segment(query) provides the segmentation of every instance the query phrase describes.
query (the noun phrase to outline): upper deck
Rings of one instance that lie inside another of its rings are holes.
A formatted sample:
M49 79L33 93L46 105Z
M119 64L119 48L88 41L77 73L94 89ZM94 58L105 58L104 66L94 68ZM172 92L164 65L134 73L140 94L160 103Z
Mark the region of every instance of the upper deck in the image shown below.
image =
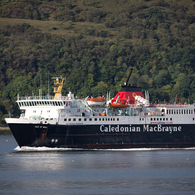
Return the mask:
M70 91L69 94L66 96L59 96L58 99L54 99L54 96L31 96L19 97L19 94L17 97L17 101L16 101L18 105L21 109L25 107L43 106L65 106L76 107L77 105L76 100L78 99L74 99L74 93L73 95Z

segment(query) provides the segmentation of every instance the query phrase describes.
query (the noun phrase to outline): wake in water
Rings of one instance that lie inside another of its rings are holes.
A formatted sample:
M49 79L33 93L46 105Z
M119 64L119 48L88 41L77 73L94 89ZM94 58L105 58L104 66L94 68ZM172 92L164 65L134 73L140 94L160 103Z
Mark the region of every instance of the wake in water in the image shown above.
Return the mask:
M80 150L85 150L83 149L82 149L78 148L80 149L74 148L57 148L43 147L30 147L26 146L20 147L18 146L13 150L21 152L25 151L23 152L28 151L26 152L31 151L45 151L43 152L48 151L65 151Z
M23 152L29 152L34 151L32 152L37 151L37 152L44 151L42 152L49 151L152 151L156 150L154 151L161 150L173 150L190 149L195 149L195 147L189 148L176 148L178 149L174 148L137 148L121 149L90 149L74 148L58 148L42 147L29 147L25 146L21 147L17 146L14 150L16 151Z

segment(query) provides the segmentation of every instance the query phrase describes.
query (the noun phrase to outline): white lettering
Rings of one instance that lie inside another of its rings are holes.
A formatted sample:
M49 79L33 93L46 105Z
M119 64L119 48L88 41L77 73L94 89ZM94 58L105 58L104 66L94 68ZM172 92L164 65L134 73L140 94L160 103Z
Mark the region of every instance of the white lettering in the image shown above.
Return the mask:
M177 131L177 127L173 127L173 131Z
M135 127L132 127L132 132L135 132Z
M151 126L149 131L152 132L153 132L153 127Z
M181 131L181 126L179 126L178 129L178 131Z
M114 132L115 130L115 128L113 127L111 127L111 132Z
M154 129L155 133L157 130L157 126L155 126Z
M125 127L125 132L129 132L129 127Z
M165 131L169 131L169 129L166 125L165 130Z
M101 125L100 127L100 131L103 132L104 132L104 128L103 130L104 125Z
M161 125L158 125L158 132L161 132L162 130Z
M149 127L149 125L147 125L145 126L144 124L143 128L143 132L148 131Z
M124 127L121 127L120 130L122 133L124 131Z
M169 130L170 135L172 132L172 127L170 125Z
M115 132L119 132L119 125L117 125L116 129L115 127Z
M130 126L120 126L119 128L119 125L101 125L100 128L100 132L104 133L105 132L112 132L110 133L119 132L141 132L141 127L139 126L135 127L135 126L128 125ZM143 132L167 132L171 134L174 132L180 132L182 131L182 127L180 126L163 126L160 124L158 125L153 126L147 125L143 125ZM35 126L35 128L42 128L42 126ZM43 128L45 128L44 125Z
M140 130L141 132L140 127L136 127L136 132L140 132Z
M104 132L108 132L108 127L105 127L104 130Z

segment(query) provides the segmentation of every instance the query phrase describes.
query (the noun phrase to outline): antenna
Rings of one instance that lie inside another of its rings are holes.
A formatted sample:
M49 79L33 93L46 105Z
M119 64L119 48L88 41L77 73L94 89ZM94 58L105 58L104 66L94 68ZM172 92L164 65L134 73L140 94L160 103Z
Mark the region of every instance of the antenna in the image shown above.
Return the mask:
M48 72L48 99L49 97L49 70Z
M40 74L40 84L39 95L39 99L41 99L42 95L42 74Z

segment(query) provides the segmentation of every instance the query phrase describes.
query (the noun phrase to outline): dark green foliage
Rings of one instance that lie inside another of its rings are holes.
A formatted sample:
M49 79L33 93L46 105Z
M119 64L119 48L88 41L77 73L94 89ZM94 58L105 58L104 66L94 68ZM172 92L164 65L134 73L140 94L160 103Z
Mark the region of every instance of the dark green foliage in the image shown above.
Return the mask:
M106 16L106 12L101 11L97 10L91 10L93 11L88 11L86 15L87 20L90 22L92 22L99 23L102 19L103 18Z
M152 7L148 9L147 10L145 16L148 20L153 19L163 20L163 15L161 11L156 7Z

